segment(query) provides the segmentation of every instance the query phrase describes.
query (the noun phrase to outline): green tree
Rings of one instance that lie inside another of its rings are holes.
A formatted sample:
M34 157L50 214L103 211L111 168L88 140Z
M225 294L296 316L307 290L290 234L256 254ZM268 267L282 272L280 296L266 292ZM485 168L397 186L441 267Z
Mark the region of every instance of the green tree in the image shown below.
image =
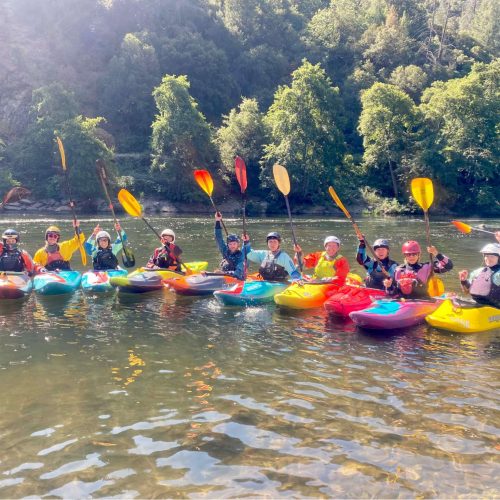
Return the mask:
M427 73L419 67L415 65L410 65L408 66L398 66L390 75L389 82L395 85L408 94L414 99L418 98L425 87L428 80Z
M342 122L342 114L339 97L339 90L333 86L321 67L304 60L302 66L293 72L291 85L280 87L276 93L274 102L266 114L265 123L270 132L270 142L266 145L261 177L264 184L269 186L272 177L271 170L272 165L277 162L286 166L292 179L292 184L297 188L290 194L299 201L316 202L326 198L326 185L338 180L337 171L342 164L345 151L344 139L339 127Z
M155 178L156 189L163 193L171 200L188 201L196 198L200 191L195 185L192 174L195 169L212 167L216 160L216 150L212 142L210 129L203 115L199 110L196 102L189 93L189 83L187 77L166 75L159 86L153 92L158 112L152 127L152 173Z

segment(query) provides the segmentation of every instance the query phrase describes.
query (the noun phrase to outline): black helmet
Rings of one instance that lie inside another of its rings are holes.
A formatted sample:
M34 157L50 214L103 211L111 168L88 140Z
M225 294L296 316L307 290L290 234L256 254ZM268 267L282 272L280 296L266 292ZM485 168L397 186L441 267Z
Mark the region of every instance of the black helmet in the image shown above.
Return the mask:
M227 243L234 242L238 242L240 241L239 237L235 234L228 234L226 239Z
M2 237L4 244L7 238L16 238L16 239L19 243L20 238L19 234L16 230L12 229L7 229L3 232Z
M383 238L375 240L375 241L373 245L374 250L376 250L378 248L384 248L389 249L389 243L387 239L381 239Z
M266 241L268 241L271 239L275 239L281 242L281 237L279 233L277 232L271 232L267 234Z

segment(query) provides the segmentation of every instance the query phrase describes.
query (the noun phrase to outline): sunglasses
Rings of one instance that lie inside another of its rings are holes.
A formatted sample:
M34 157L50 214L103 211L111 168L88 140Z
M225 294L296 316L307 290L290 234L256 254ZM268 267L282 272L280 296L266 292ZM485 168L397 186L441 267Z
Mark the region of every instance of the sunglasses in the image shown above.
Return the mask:
M404 255L409 257L413 256L417 256L420 254L418 253L405 253Z
M47 233L47 237L59 237L59 234L55 233Z

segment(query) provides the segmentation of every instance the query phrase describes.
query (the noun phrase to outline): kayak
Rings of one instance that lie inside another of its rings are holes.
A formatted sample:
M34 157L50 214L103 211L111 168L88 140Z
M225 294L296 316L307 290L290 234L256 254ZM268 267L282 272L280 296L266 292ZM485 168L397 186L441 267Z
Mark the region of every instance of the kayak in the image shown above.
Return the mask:
M368 308L372 304L374 300L383 298L387 295L384 290L375 289L351 285L345 285L327 299L324 304L325 310L330 314L344 317L348 317L350 312L362 310Z
M432 326L441 329L459 333L477 333L500 328L500 309L489 306L485 306L478 304L465 305L461 304L455 304L452 300L447 299L431 314L426 317L426 321Z
M81 275L79 271L63 270L62 271L41 273L36 275L33 280L33 287L35 292L42 295L56 295L72 293L80 286L81 280Z
M255 305L259 305L272 302L275 295L283 291L290 286L290 282L276 282L257 280L251 281L241 282L227 289L219 290L214 291L214 295L219 302L224 305L246 306Z
M18 299L26 296L32 291L32 282L30 277L26 273L4 272L0 272L0 299Z
M129 274L132 276L139 273L149 271L155 271L159 273L166 279L178 277L185 275L185 270L183 265L182 268L183 272L179 272L165 269L149 269L146 267L141 267ZM190 270L190 274L199 273L206 270L208 266L208 261L194 261L192 262L188 262L183 264Z
M129 273L125 270L121 269L113 270L114 269L106 271L91 271L85 272L82 276L81 286L85 292L96 293L103 293L116 290L111 283L110 277L125 277Z
M288 308L297 309L308 309L321 307L329 297L340 289L341 285L335 280L330 281L322 281L300 284L295 282L284 291L275 295L274 300L277 305ZM350 273L345 280L347 284L361 283L362 279L357 275Z
M366 329L387 330L410 327L425 322L425 317L437 309L441 301L409 300L399 300L381 299L375 301L372 306L364 310L351 312L349 316L357 326Z
M118 293L143 293L161 290L163 287L163 277L158 271L147 271L143 272L138 272L123 276L110 276L110 285L118 287Z
M227 288L239 282L236 278L230 276L207 274L209 275L199 274L188 275L177 278L173 278L165 280L165 284L169 289L174 290L177 294L188 295L212 295L217 290Z

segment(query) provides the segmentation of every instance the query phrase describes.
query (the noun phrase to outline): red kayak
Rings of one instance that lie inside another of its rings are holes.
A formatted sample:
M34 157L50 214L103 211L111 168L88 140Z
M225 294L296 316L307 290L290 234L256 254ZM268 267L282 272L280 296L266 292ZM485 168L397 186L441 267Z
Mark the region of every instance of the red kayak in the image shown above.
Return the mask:
M371 306L374 300L384 298L386 295L384 290L375 289L349 285L345 285L330 297L324 304L326 311L330 314L344 317L348 317L351 312L362 310Z

